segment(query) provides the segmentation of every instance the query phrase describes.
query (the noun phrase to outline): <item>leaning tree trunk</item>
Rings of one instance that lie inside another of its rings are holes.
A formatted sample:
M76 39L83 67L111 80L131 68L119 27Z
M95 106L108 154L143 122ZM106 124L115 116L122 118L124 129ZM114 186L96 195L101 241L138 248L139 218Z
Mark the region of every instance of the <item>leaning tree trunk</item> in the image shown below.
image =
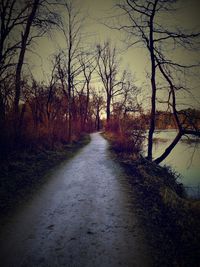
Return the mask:
M153 161L158 164L162 162L171 152L173 149L177 144L180 140L182 136L182 133L179 131L175 138L169 146L168 146L163 154L155 160Z

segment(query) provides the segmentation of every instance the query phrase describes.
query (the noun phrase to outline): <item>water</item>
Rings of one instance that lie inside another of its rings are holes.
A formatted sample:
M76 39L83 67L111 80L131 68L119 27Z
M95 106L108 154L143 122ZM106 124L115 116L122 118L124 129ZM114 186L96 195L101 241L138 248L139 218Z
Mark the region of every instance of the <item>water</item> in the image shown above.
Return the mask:
M188 139L189 138L184 136L178 144L174 148L171 153L161 164L170 166L170 167L181 175L180 182L183 183L186 189L189 196L196 197L200 197L200 142L195 142L194 136L191 143ZM162 154L168 145L169 145L176 135L176 130L166 130L164 131L159 131L155 132L154 137L155 138L153 150L153 155L155 159Z

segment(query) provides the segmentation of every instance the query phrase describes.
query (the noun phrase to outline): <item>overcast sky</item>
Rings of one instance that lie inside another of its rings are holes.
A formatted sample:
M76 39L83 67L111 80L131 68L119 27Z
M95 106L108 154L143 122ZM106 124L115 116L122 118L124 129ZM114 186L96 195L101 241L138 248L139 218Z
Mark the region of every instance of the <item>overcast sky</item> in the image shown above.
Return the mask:
M148 54L144 48L138 45L127 49L126 43L127 37L125 33L109 29L108 27L104 26L102 22L108 22L108 17L114 17L120 12L116 9L115 4L119 1L115 0L81 0L79 6L81 11L86 18L85 22L84 31L89 34L88 42L92 44L96 44L104 41L108 39L112 41L118 48L121 53L120 55L122 68L128 68L135 76L137 85L145 88L143 95L150 95L149 84L147 77L147 73L149 69L149 59ZM34 54L29 53L27 57L31 64L31 69L34 75L40 80L45 79L44 75L49 73L50 61L50 57L60 47L64 47L64 43L61 35L57 34L50 38L44 37L38 41L34 48ZM200 31L200 1L196 0L181 0L181 8L176 17L170 18L170 23L178 23L187 28L192 28L197 27ZM183 95L179 96L179 102L183 101L198 108L200 105L198 101L200 101L200 94L199 83L200 81L198 73L197 75L191 78L191 91L195 97L195 99L188 95ZM192 55L187 52L183 53L175 50L176 57L187 59L189 61L194 57L198 57L200 62L200 55L199 54ZM163 18L163 22L166 19L166 23L169 23L169 18ZM147 100L144 104L147 108L149 104Z

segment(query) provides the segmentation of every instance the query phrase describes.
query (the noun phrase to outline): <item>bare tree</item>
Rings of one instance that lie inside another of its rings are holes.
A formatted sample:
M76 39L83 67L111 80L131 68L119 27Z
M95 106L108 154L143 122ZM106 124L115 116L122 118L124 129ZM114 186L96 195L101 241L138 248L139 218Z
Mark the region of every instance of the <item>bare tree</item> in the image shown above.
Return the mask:
M79 60L80 62L82 72L83 76L83 85L81 90L81 94L85 94L86 96L86 101L84 111L82 114L83 120L82 119L83 129L85 127L88 114L89 105L90 95L90 85L92 77L92 75L94 72L96 68L95 56L91 53L85 53L81 55ZM84 90L86 90L86 93L84 93Z
M18 120L19 107L19 103L21 87L21 77L22 67L24 62L24 58L28 41L28 39L33 22L36 15L36 12L39 6L40 0L34 0L31 7L31 10L27 18L25 29L21 36L21 40L20 51L16 68L15 85L15 90L14 105L14 109L15 115L17 118ZM15 127L17 126L16 124Z
M176 136L169 146L166 149L162 154L161 156L160 156L156 159L154 161L159 164L161 162L167 157L176 145L180 140L183 135L192 135L200 137L200 130L198 129L196 124L192 123L191 124L191 119L189 119L189 124L188 124L184 126L184 124L181 120L180 116L179 116L182 112L177 111L176 94L176 90L177 90L181 89L177 87L173 82L173 80L169 73L165 69L164 71L163 67L158 60L158 65L161 72L165 78L169 85L169 94L168 103L172 108L173 113L178 131Z
M117 56L115 47L112 48L111 44L109 42L105 42L103 46L98 44L97 49L97 62L98 70L97 70L104 87L106 94L106 108L107 122L109 122L111 113L111 101L114 97L119 95L123 93L123 91L124 81L126 76L126 72L124 71L122 75L123 76L119 78L119 69Z
M44 0L33 0L29 2L28 1L28 5L26 19L24 22L24 29L21 33L20 48L18 59L16 67L15 82L15 88L14 107L14 111L17 118L19 111L19 103L21 91L21 79L22 69L24 62L25 54L27 50L27 46L30 45L33 39L43 36L49 29L49 26L55 25L59 24L58 17L57 15L48 8L49 3ZM31 32L32 28L37 29L36 31L31 34ZM48 13L47 15L47 11L48 9Z
M17 53L20 48L21 44L19 30L24 24L27 18L28 3L27 2L19 4L18 0L8 0L0 2L0 104L1 108L0 117L0 128L4 129L5 118L6 108L6 103L8 100L8 96L12 95L12 92L8 91L8 85L14 77L15 73L14 69L16 65L16 57Z
M81 30L83 25L83 19L81 16L79 11L72 0L66 0L63 5L65 9L65 17L62 23L62 30L64 34L66 42L66 46L65 51L60 52L59 75L61 80L63 92L67 98L68 102L68 137L69 143L72 139L72 135L73 127L72 123L73 117L73 100L75 84L75 80L77 76L81 73L80 56L82 54L81 43Z
M123 116L123 118L125 118L127 114L139 112L141 111L141 107L138 101L138 96L140 92L140 88L134 85L134 77L129 73L127 73L127 75L126 79L124 83L123 89L123 93L119 96L118 106L120 107L121 113Z
M4 74L8 68L15 66L13 59L16 54L16 50L20 48L21 41L18 29L26 22L27 18L27 12L29 5L25 1L24 5L22 2L20 6L18 0L9 0L5 1L1 1L0 4L0 15L1 13L0 20L0 56L0 76L2 81L3 75ZM11 39L11 34L13 38Z
M187 32L179 27L171 29L169 25L163 25L161 17L167 14L169 15L176 10L175 6L177 2L176 0L169 1L163 0L144 1L132 0L124 0L117 6L124 11L129 21L127 25L122 25L119 29L125 30L130 36L134 37L132 44L142 43L149 53L149 57L151 64L150 76L151 84L151 112L148 139L148 152L147 159L152 160L153 135L155 129L156 99L157 87L159 76L163 77L168 85L172 99L172 106L173 112L179 131L179 133L171 145L165 156L169 154L171 150L180 139L183 132L181 127L176 109L176 97L175 88L181 88L180 86L176 86L168 74L179 71L180 74L181 69L187 69L195 65L185 65L169 58L168 52L170 48L179 47L192 49L194 39L199 38L199 33ZM162 156L159 160L155 160L158 163L166 157Z
M20 120L21 116L19 113L19 103L21 95L23 81L22 80L22 71L27 47L32 43L33 39L41 36L49 29L48 25L56 24L57 20L56 19L57 15L49 9L50 2L43 0L20 1L16 0L8 0L0 2L0 34L1 35L0 42L0 96L2 109L5 114L5 97L7 89L3 86L4 80L9 80L11 76L14 77L15 81L12 91L12 97L14 116L14 130L16 139L20 132ZM3 122L3 116L2 114L1 125ZM46 13L48 8L48 14Z
M100 113L104 107L104 99L102 95L102 91L104 90L93 90L92 93L92 105L94 110L95 118L95 128L98 132L100 130L101 126L101 122Z

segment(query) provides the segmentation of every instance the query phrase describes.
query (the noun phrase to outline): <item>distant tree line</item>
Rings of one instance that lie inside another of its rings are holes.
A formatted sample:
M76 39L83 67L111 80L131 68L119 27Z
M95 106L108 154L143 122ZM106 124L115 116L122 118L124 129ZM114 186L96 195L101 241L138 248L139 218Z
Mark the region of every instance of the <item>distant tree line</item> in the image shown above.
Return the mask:
M200 110L188 108L187 109L183 109L179 111L179 119L181 123L185 128L198 131L199 128L200 130ZM174 118L174 116L172 112L161 111L157 111L155 117L155 127L158 131L158 129L162 130L171 129L178 129L178 127ZM145 126L145 127L148 131L150 117L150 113L141 113L140 118L143 122Z

